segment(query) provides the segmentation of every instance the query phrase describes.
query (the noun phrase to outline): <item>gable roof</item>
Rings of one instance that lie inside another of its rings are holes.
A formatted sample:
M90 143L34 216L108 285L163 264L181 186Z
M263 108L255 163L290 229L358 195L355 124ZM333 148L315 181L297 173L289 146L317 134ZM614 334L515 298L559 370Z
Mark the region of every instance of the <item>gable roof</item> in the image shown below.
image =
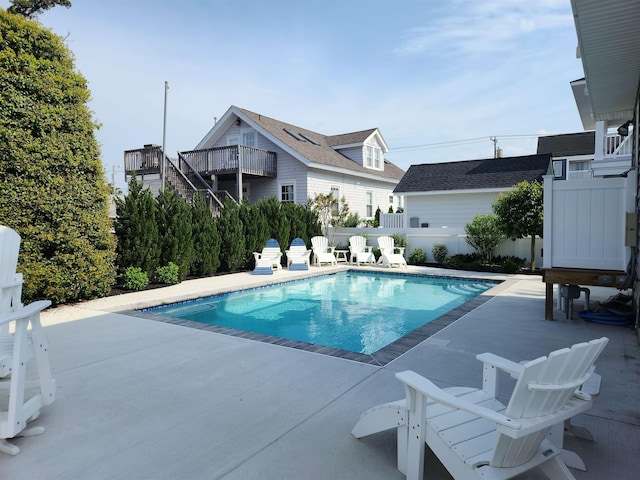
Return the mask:
M211 130L198 145L196 149L204 148L211 140L216 141L216 133L222 134L231 120L238 118L244 121L274 143L308 166L330 170L346 170L362 176L367 176L386 181L396 182L402 178L404 171L394 164L385 159L383 171L363 167L332 147L339 146L361 144L373 135L377 135L385 152L387 147L377 128L339 135L329 136L284 122L232 105L222 118Z
M394 190L395 193L423 192L486 189L504 189L509 188L522 181L541 181L543 175L547 173L551 158L550 153L525 156L496 158L479 160L413 165L409 169Z
M538 137L537 154L548 153L555 157L561 157L583 155L593 155L595 151L595 131L577 133Z

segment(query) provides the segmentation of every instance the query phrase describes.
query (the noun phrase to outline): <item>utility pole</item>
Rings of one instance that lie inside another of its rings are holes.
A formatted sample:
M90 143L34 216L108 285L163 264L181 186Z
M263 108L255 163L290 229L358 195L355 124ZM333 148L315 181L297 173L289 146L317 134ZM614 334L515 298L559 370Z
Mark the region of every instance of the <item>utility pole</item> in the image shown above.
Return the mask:
M490 139L494 144L494 159L497 158L497 154L498 150L497 145L497 137L493 136L495 137L490 137Z
M161 193L164 189L165 182L166 176L165 163L166 149L166 130L167 108L167 93L169 89L169 85L167 81L165 81L164 98L164 111L163 130L163 134L161 164L161 172L160 179L161 181L160 190Z

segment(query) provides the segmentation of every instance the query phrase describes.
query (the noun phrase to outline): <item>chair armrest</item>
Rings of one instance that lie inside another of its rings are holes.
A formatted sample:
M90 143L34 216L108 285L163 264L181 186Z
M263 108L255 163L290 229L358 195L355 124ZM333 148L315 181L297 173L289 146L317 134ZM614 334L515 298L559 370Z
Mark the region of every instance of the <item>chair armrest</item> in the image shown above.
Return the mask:
M405 247L394 247L395 251L396 249L398 253L399 254L403 256L404 256Z
M412 391L418 392L425 397L447 406L465 411L477 416L494 422L499 425L513 429L521 429L520 423L506 416L488 408L473 404L463 400L448 393L438 387L429 380L412 371L404 371L396 374L396 378L405 385L407 392L407 401L410 402L415 397L412 393ZM408 403L410 410L412 406Z
M476 359L482 362L486 365L490 365L506 372L513 376L518 377L523 370L523 366L520 364L491 353L484 353L476 355Z
M7 315L0 316L0 325L6 324L32 316L34 313L38 313L51 305L51 301L47 300L40 300L32 303L14 312L12 312Z
M262 254L263 253L257 252L253 252L254 259L257 260L261 258Z
M364 248L364 252L367 253L372 253L373 247L371 246L365 246Z

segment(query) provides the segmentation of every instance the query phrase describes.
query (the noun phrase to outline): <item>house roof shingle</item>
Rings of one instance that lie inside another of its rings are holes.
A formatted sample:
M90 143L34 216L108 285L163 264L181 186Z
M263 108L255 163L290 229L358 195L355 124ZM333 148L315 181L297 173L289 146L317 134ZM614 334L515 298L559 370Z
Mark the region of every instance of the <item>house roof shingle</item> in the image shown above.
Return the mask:
M358 173L376 176L386 180L400 180L404 174L404 170L385 159L384 171L375 170L363 167L331 147L337 145L346 145L356 143L361 143L378 129L372 129L339 135L328 136L290 124L244 109L236 107L238 111L303 157L313 163L350 170ZM299 139L290 133L301 135L303 139ZM304 136L313 141L304 140Z
M422 192L497 188L508 188L522 181L541 181L543 175L547 173L551 158L550 153L525 156L496 158L479 160L413 165L408 170L395 189L395 193Z
M592 155L595 150L595 132L590 131L578 133L557 135L538 137L537 154L549 153L554 157L561 157L581 155Z

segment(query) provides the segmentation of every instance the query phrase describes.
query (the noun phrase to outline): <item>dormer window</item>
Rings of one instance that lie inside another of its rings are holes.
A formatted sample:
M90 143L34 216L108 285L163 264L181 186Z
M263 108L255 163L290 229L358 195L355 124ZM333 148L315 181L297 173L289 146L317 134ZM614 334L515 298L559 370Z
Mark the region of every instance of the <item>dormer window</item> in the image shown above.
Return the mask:
M364 167L379 170L383 170L382 161L382 153L381 149L375 146L366 145L364 148L364 158L363 165Z

